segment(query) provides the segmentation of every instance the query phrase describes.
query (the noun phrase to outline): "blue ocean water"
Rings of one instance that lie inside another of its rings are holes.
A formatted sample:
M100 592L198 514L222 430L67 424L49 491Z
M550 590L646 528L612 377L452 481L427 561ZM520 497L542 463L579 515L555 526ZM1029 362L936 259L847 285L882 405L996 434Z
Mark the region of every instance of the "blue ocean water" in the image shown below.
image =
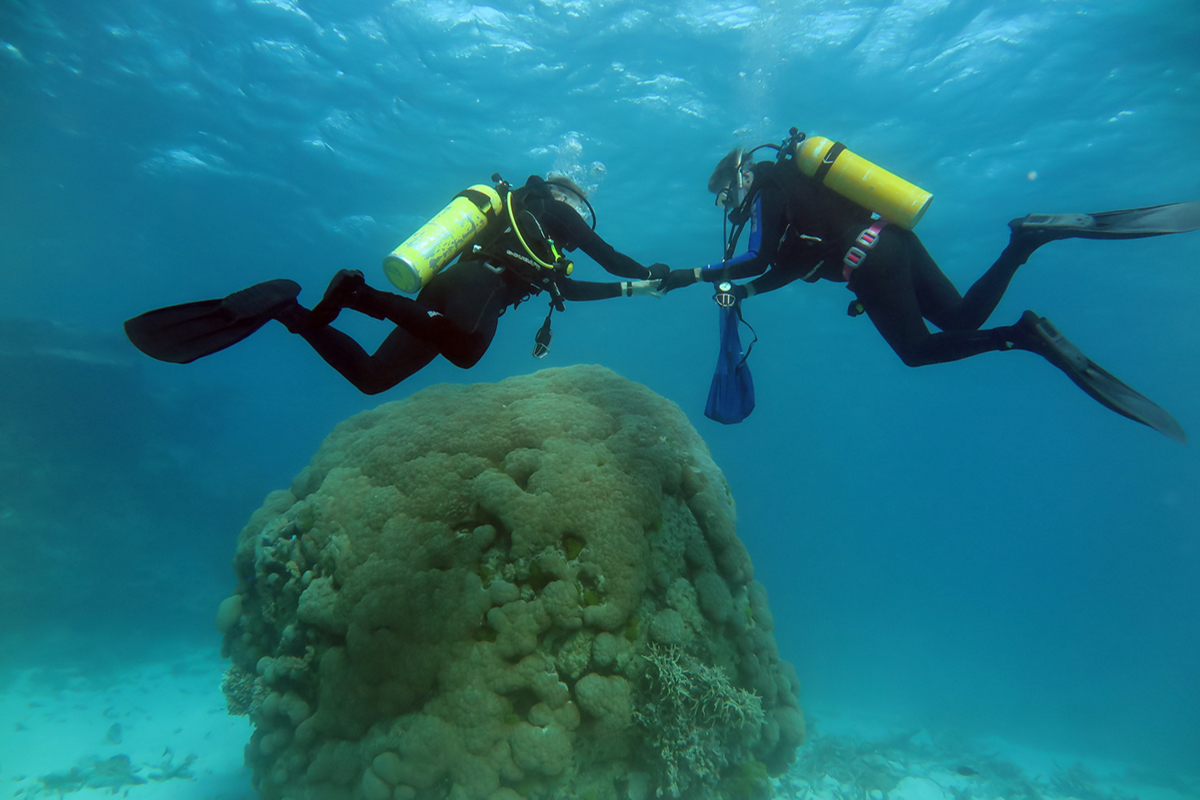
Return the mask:
M514 182L556 168L592 187L602 235L635 258L687 268L718 259L722 224L704 182L729 147L781 140L790 126L832 138L935 193L918 233L949 276L965 291L1007 242L1006 220L1034 211L1089 211L1200 199L1200 9L1191 0L821 0L794 2L568 0L482 3L361 0L179 0L175 2L3 0L0 10L0 310L3 358L0 487L1 640L7 665L116 661L176 645L217 647L211 614L229 588L233 537L267 492L287 485L337 420L440 381L490 381L552 365L601 363L681 404L708 441L737 498L741 532L771 597L782 654L797 665L808 713L852 713L1139 761L1182 773L1200 769L1200 454L1101 408L1042 360L1019 352L912 370L902 365L865 318L847 318L844 286L799 284L745 303L760 338L752 357L759 407L746 422L726 429L701 416L716 352L716 312L705 290L569 307L547 360L529 358L541 304L506 314L491 352L468 373L440 361L382 397L363 397L277 325L226 352L185 367L150 362L122 342L119 322L151 307L222 295L265 278L293 277L313 303L336 268L361 268L381 288L380 258L463 188L499 172ZM1009 325L1026 307L1048 316L1095 360L1169 409L1193 435L1200 435L1200 234L1130 242L1056 242L1023 266L992 322ZM386 331L360 319L348 328L370 341Z

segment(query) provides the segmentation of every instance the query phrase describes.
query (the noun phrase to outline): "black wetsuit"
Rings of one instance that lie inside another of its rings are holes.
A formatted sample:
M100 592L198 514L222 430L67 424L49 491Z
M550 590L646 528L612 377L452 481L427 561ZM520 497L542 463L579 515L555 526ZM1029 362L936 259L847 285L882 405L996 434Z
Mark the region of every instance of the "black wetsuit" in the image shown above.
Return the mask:
M1013 333L1010 327L979 330L998 304L1016 271L1033 250L1010 245L964 296L959 294L914 233L895 225L886 226L860 266L852 271L847 285L887 342L909 367L958 360L984 352L1011 349ZM750 224L759 226L751 235L751 252L725 264L710 265L700 273L703 281L738 279L762 275L748 284L754 294L773 290L799 279L845 282L843 260L858 235L873 223L869 212L803 174L793 163L757 164L751 189ZM931 334L925 319L942 330Z
M489 348L504 310L546 290L556 293L552 296L571 301L599 300L621 296L623 283L578 281L536 267L522 258L522 246L510 232L488 242L483 252L473 253L469 244L463 257L434 276L414 299L362 286L344 301L344 307L393 323L397 326L371 355L349 336L327 325L309 325L308 311L298 306L278 317L290 330L301 335L328 363L365 394L384 392L424 367L439 354L460 368L472 368ZM568 203L554 199L541 177L532 176L524 187L515 191L518 206L532 214L536 222L521 227L529 246L544 249L539 258L548 255L548 245L541 233L565 250L581 249L611 274L634 280L649 279L651 270L619 252L597 235Z

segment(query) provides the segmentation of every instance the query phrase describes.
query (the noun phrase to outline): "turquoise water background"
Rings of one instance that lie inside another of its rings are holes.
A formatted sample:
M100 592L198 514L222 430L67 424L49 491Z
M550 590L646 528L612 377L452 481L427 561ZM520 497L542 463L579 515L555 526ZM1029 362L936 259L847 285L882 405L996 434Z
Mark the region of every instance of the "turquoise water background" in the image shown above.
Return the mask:
M467 185L561 169L592 188L602 236L638 260L690 267L718 259L722 224L705 185L711 166L731 147L780 140L790 126L831 137L935 194L917 233L964 292L1007 242L1007 220L1031 212L1096 211L1200 198L1200 8L1192 0L711 2L381 2L377 0L177 0L173 2L0 2L0 315L5 323L0 490L1 640L9 666L111 663L171 647L218 647L211 616L233 581L229 568L236 533L267 492L287 486L336 421L437 382L491 381L545 367L599 362L681 404L706 439L738 499L740 533L771 596L781 651L800 672L806 711L848 713L1130 759L1179 773L1200 770L1200 454L1101 408L1037 356L1013 352L913 370L902 365L865 318L847 318L844 286L798 284L744 304L760 338L751 359L759 407L745 423L725 429L701 415L717 350L716 310L706 289L568 307L545 361L528 355L544 310L540 301L506 314L491 352L469 373L440 361L382 397L363 397L277 324L229 351L185 367L144 360L118 338L121 320L153 307L221 295L263 279L293 277L315 303L336 268L359 268L385 289L379 259ZM1048 317L1092 358L1170 410L1193 436L1200 436L1200 233L1132 242L1069 241L1045 247L1020 271L992 323L1009 325L1028 307ZM374 342L386 329L360 318L346 328ZM604 275L582 258L579 277Z

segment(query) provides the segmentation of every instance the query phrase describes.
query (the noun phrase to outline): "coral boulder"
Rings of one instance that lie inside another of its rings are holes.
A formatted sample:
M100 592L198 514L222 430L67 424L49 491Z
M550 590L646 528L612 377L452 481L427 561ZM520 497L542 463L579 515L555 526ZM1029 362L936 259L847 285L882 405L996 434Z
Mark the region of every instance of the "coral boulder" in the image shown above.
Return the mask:
M728 485L699 436L676 405L604 368L572 366L480 386L439 385L340 423L288 490L272 493L241 533L234 562L239 585L219 613L225 653L233 661L224 684L231 713L249 713L256 729L246 752L262 797L291 800L511 800L753 797L791 762L804 731L794 670L777 653L766 594L736 533L736 511Z

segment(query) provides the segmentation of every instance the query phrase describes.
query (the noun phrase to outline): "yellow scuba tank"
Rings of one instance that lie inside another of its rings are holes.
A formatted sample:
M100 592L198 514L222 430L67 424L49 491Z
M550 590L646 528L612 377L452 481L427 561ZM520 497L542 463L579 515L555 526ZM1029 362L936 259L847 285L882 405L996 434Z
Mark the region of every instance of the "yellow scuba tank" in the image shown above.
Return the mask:
M493 187L481 184L472 186L455 196L453 201L383 259L383 268L389 280L402 292L415 293L425 286L437 272L449 264L486 225L501 212L503 205L499 194Z
M905 229L911 229L918 223L932 200L931 194L868 161L825 137L813 136L804 139L796 145L793 156L796 164L804 174L817 179L830 189Z

